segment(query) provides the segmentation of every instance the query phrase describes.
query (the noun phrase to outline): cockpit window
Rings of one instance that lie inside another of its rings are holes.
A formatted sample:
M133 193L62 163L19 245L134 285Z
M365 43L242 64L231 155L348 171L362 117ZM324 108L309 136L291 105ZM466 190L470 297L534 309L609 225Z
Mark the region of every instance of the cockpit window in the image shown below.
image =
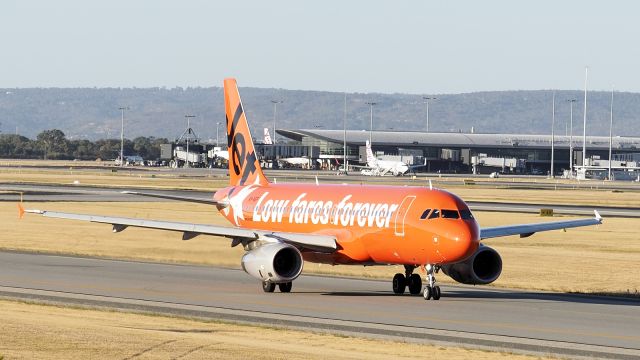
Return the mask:
M458 219L460 216L458 212L459 211L453 210L442 209L442 218L453 219Z
M440 210L438 209L434 209L431 213L428 218L430 219L439 218L440 216Z
M422 214L420 217L421 220L427 219L428 216L431 211L431 209L426 209Z
M461 218L465 220L469 220L474 219L473 215L469 209L461 209L460 212Z

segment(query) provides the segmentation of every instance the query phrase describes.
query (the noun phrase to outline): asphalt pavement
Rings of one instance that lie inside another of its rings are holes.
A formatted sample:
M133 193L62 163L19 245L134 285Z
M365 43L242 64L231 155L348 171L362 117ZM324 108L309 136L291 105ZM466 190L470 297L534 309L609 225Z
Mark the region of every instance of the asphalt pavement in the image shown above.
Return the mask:
M292 293L263 293L259 282L240 270L211 267L137 262L0 251L0 296L33 300L148 311L162 313L326 331L335 333L429 343L456 345L578 357L617 358L636 359L640 357L640 300L495 289L479 286L443 286L440 301L425 301L421 296L393 295L390 281L383 281L303 275L294 282Z

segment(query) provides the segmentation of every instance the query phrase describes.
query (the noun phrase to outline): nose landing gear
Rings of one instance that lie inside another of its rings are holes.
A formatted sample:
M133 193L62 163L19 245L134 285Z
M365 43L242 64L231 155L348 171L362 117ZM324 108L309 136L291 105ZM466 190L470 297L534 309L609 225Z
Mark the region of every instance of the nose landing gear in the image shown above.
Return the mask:
M403 294L408 286L410 294L415 295L419 295L422 287L422 282L421 278L419 274L414 274L413 272L416 266L410 265L405 265L405 274L399 273L394 276L392 284L393 288L393 292L396 294Z
M439 286L435 285L436 281L434 273L440 269L435 266L427 263L426 267L428 284L424 287L423 296L426 301L431 299L435 300L439 300L441 296L441 291Z

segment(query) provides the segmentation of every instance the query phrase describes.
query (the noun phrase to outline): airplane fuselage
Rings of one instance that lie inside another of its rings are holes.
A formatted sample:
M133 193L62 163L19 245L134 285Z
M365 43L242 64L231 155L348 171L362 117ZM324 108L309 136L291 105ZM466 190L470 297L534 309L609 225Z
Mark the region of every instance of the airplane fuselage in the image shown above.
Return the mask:
M220 201L228 198L230 205L220 211L232 224L242 227L274 231L331 235L336 237L340 249L332 254L302 253L307 261L337 264L428 264L441 264L461 261L475 252L479 245L479 227L474 218L462 219L461 210L469 214L467 205L458 197L445 191L415 187L348 185L269 184L265 186L255 185L229 187L216 192L214 199ZM458 218L426 217L425 210L449 210L450 215L456 213Z
M377 160L376 164L380 171L381 172L390 173L397 176L406 174L405 173L409 170L409 166L407 164L400 161L393 161Z

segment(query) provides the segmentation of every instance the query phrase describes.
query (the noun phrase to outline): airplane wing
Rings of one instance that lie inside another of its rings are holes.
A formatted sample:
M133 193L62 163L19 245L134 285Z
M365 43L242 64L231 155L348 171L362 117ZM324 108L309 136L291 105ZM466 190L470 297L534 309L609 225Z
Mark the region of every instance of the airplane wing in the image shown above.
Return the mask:
M513 235L518 235L522 238L530 236L537 232L571 228L585 226L601 224L602 222L602 218L598 212L594 211L596 217L588 219L571 220L552 222L528 224L500 226L496 227L482 228L480 232L480 240L485 239Z
M373 167L366 165L349 164L348 167L350 168L367 169L373 169Z
M109 224L113 225L113 232L120 232L129 227L137 227L182 232L182 240L188 240L200 235L211 235L227 237L233 239L232 246L258 240L270 242L284 242L305 249L320 252L331 253L337 251L336 237L325 235L267 231L261 230L200 224L130 218L68 213L42 210L24 210L24 212L38 214L46 217L67 219Z

